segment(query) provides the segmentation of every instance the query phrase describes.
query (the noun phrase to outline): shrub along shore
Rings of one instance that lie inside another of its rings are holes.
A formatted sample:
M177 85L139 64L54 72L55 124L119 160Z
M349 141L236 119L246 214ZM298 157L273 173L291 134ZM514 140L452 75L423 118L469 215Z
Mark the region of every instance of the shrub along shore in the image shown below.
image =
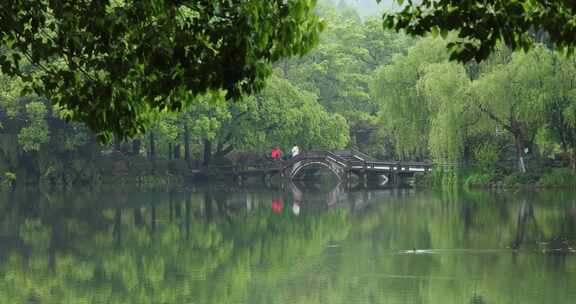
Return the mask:
M452 171L438 172L426 175L418 175L415 180L415 186L423 188L430 188L448 186L453 186L462 187L468 189L530 189L534 190L543 189L551 189L576 190L576 172L571 169L563 167L544 167L537 171L529 171L525 173L515 172L496 171L492 172L483 172L473 168L469 168L456 171Z

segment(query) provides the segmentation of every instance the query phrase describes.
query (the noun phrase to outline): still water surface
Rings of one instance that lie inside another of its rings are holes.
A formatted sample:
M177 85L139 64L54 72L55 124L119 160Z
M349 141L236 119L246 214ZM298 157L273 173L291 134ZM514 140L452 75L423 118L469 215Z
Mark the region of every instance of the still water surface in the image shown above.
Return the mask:
M222 186L181 192L102 192L84 191L60 193L0 193L0 303L344 303L576 303L576 195L568 193L463 193L452 195L406 190L381 190L346 192L339 189L329 192L315 191L252 189Z

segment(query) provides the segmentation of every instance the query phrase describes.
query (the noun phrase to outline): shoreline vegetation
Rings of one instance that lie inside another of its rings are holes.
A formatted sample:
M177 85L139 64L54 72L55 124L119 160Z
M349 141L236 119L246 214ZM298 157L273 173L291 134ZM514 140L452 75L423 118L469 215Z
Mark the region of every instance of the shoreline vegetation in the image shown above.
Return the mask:
M428 174L429 175L420 174L416 176L414 186L417 188L458 188L478 190L503 189L546 190L576 190L576 174L573 170L563 167L553 167L549 168L544 168L540 171L529 172L525 173L513 172L508 173L498 172L484 172L471 168L454 171L447 171Z
M0 178L0 191L14 190L16 186L35 187L42 189L69 189L73 187L98 187L103 188L120 186L145 189L174 188L201 185L206 182L227 181L235 181L235 176L230 169L236 166L246 165L228 159L217 162L212 166L202 167L200 160L189 163L182 159L170 159L161 158L149 159L140 155L127 155L117 152L108 154L102 154L79 166L74 166L74 160L57 169L47 169L48 173L40 176L27 176L25 170L14 172L6 171ZM474 190L507 189L546 190L558 189L563 190L576 190L576 173L560 162L543 162L536 168L531 169L525 173L516 172L512 167L501 167L490 172L474 167L467 167L456 169L442 169L425 174L419 173L414 178L413 187L419 189L449 189L458 188ZM260 162L266 161L265 155L261 155ZM19 177L20 172L25 174Z

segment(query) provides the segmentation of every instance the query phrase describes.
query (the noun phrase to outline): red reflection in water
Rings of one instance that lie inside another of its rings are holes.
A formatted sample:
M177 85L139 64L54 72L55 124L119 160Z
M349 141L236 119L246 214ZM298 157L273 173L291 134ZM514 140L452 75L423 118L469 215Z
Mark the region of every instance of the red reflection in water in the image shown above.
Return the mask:
M283 202L280 200L273 200L272 203L271 207L273 212L278 213L282 212L283 206Z

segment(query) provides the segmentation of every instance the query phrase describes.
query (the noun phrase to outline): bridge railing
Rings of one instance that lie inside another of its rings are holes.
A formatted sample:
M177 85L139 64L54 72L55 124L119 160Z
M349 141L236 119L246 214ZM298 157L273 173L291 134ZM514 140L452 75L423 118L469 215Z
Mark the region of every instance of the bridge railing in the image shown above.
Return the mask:
M343 157L348 157L353 158L360 161L375 161L377 160L373 157L368 155L355 149L348 149L346 150L334 151L334 153L339 155Z
M312 150L310 151L306 151L301 153L294 157L282 162L282 167L287 167L292 165L299 161L305 160L315 160L313 159L321 160L327 158L325 157L330 157L336 161L337 161L347 166L349 165L349 161L336 154L332 152L328 151L318 151Z
M354 169L365 169L399 171L411 171L415 172L420 171L430 171L435 166L429 162L397 161L379 161L361 152L351 149L353 150L329 151L306 151L293 158L283 162L282 165L285 168L292 165L297 162L305 159L308 160L321 160L327 157L329 157L347 167Z
M335 153L328 151L327 150L325 155L330 157L334 159L335 161L339 162L343 165L345 166L349 166L351 165L350 161L346 159Z
M420 172L424 172L431 171L433 167L432 163L424 162L416 162L394 161L351 161L350 163L351 169L362 170L374 170L397 171Z
M431 167L434 165L429 162L400 161L384 161L378 160L373 157L366 154L355 149L347 149L349 150L334 151L334 153L347 159L351 165L356 166L365 166L368 168L376 166L392 166L415 167Z

